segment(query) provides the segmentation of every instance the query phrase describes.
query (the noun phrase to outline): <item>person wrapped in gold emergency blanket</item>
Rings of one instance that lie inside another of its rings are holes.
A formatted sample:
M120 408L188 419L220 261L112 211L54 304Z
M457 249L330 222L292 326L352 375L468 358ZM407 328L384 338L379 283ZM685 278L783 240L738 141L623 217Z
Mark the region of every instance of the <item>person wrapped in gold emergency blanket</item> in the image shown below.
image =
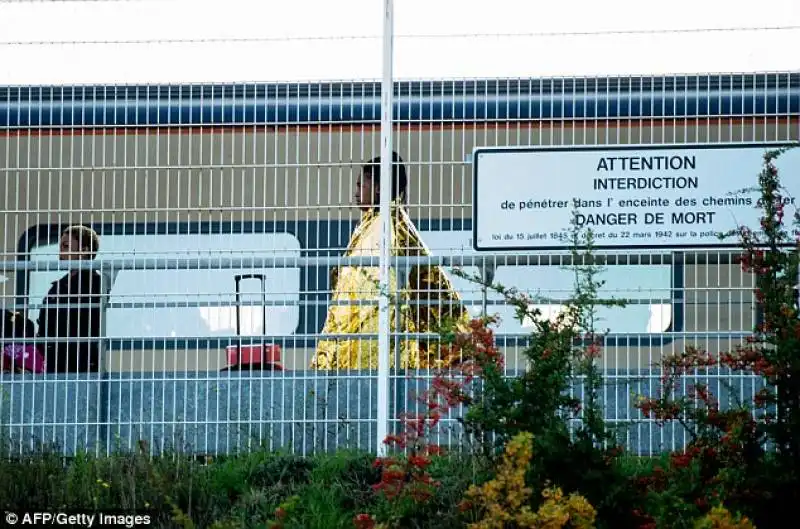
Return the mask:
M401 332L416 333L435 333L443 324L452 323L465 330L470 318L451 282L439 266L413 266L408 274L407 286L398 293L397 270L390 267L390 325L394 332L397 326L399 304ZM374 334L378 332L379 269L375 267L360 267L347 266L334 270L332 276L333 302L367 300L374 303L350 304L332 304L329 308L322 334ZM365 164L356 182L356 200L362 211L362 219L352 234L345 256L379 256L381 229L380 215L378 210L380 182L380 156ZM320 340L311 363L311 369L376 369L378 356L377 338L346 337ZM393 153L392 220L392 256L426 256L430 254L405 207L407 178L403 161L397 153ZM465 360L452 354L435 339L423 341L400 337L400 369L427 369L451 366ZM390 341L391 353L391 368L396 366L395 339Z

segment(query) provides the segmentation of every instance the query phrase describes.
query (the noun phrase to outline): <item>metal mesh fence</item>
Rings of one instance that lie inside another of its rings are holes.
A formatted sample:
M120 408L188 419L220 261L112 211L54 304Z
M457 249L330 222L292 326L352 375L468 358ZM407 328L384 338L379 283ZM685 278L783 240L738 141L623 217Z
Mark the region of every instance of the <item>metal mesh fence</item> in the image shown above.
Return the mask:
M4 324L3 345L35 344L49 372L0 372L0 424L16 449L53 442L65 451L130 449L143 439L155 450L180 449L206 454L288 446L302 454L348 447L372 450L376 445L377 273L380 233L374 216L356 203L370 192L365 165L380 154L380 83L340 82L293 84L25 87L0 87L0 175L2 190L2 304L8 320L15 310L33 326L12 332L13 322ZM573 277L566 256L533 252L476 252L472 245L473 149L493 146L759 143L800 140L800 76L794 73L401 82L395 84L394 147L407 176L404 212L394 222L392 349L390 418L415 409L414 393L427 385L438 350L431 330L447 313L470 317L496 312L503 319L496 333L510 374L525 367L523 349L533 326L516 320L501 297L451 273L454 264L471 274L493 273L494 281L551 299L539 308L554 315L571 292ZM604 294L625 298L630 305L602 312L608 334L601 362L606 383L602 396L607 420L625 427L621 440L640 454L680 447L687 439L679 429L658 428L632 407L636 394L654 392L660 373L651 369L653 362L690 344L716 352L738 344L755 324L753 281L734 261L735 251L605 251ZM719 373L706 375L720 394L752 396L756 380ZM439 434L441 445L458 444L461 434L454 417L447 417ZM78 239L67 226L89 226L99 238L96 256L91 238ZM89 259L59 260L59 255L76 253ZM559 186L558 174L541 186Z

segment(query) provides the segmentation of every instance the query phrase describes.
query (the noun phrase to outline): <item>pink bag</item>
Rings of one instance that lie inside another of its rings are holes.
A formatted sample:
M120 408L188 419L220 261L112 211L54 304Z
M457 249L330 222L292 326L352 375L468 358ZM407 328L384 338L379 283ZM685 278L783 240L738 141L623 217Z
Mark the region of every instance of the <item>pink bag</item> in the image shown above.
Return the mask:
M3 354L0 358L0 364L2 367L2 371L28 372L35 373L44 373L46 367L45 360L43 356L33 344L8 344L3 347Z

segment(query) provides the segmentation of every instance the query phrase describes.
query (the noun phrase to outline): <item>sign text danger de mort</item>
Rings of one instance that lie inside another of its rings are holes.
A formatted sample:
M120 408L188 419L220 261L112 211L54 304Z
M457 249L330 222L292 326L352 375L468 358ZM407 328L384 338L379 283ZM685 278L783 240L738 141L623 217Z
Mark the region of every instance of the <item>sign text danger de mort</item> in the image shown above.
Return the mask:
M560 247L568 243L566 233L573 219L578 226L591 228L599 246L720 246L719 235L743 225L759 228L759 195L757 191L743 192L745 188L756 188L765 147L680 148L669 149L499 150L476 151L475 174L476 203L474 225L476 249ZM779 158L776 164L780 170L796 175L800 165L797 153L792 149ZM795 204L794 194L787 193L784 204Z

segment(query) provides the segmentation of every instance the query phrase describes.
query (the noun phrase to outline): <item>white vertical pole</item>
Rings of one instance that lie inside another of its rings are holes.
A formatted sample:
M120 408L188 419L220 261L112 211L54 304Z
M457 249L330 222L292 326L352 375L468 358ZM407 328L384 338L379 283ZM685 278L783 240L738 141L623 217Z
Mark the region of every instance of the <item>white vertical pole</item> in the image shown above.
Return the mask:
M377 453L379 457L384 455L386 447L383 442L389 431L389 383L390 349L389 284L391 249L391 226L392 166L393 76L393 0L384 0L383 19L383 77L381 87L381 131L380 200L379 211L382 228L380 242L379 277L380 294L379 299L378 371L377 390Z

